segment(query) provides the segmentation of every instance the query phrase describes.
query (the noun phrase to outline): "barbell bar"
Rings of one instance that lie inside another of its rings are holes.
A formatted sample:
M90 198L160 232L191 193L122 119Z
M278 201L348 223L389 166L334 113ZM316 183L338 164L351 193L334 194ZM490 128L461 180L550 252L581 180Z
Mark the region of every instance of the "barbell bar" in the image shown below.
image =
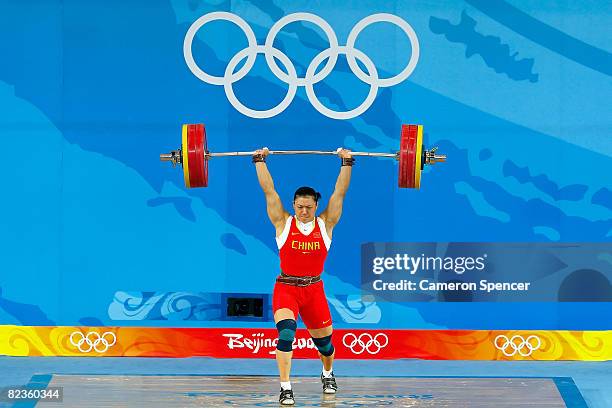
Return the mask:
M172 162L174 168L179 163L183 169L185 183L188 188L203 187L208 186L208 161L215 157L252 156L256 151L212 152L208 151L206 133L204 124L184 124L182 128L182 144L180 149L174 150L169 153L160 154L160 160ZM362 152L351 152L352 156L393 158L399 161L398 184L399 188L420 188L421 178L421 172L424 166L446 161L446 155L437 154L437 146L429 150L423 148L423 125L411 125L403 124L400 139L400 150L396 153ZM295 155L302 154L325 155L338 155L337 151L305 150L269 150L270 155Z

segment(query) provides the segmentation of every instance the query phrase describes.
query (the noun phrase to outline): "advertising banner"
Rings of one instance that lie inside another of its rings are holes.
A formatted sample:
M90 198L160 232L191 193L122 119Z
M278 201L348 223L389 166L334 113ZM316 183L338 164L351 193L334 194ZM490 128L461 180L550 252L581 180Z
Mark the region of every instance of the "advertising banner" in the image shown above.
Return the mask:
M606 347L612 340L612 331L482 331L454 330L342 330L334 330L333 339L337 359L395 359L412 358L436 360L572 360L599 361L612 359L612 348ZM55 327L0 326L0 355L23 356L82 356L183 357L202 356L220 358L274 358L278 334L274 329L240 328L207 329L203 328L189 329L181 328ZM293 358L317 358L317 350L307 331L299 328L293 343Z

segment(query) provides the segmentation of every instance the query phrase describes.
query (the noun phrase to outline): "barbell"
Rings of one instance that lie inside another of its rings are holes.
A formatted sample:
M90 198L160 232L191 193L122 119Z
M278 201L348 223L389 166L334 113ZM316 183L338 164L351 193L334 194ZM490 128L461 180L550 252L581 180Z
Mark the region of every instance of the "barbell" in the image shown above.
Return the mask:
M221 152L215 153L208 151L205 126L201 124L183 124L182 129L182 141L181 148L168 153L160 154L160 161L171 161L174 167L179 164L182 166L185 184L188 188L203 187L208 186L208 161L214 157L252 156L256 151ZM396 153L360 152L350 152L354 156L359 156L389 158L394 158L399 162L398 183L399 188L420 188L421 180L421 172L424 166L446 161L446 155L436 154L437 146L429 150L423 148L423 125L403 124L401 128L400 143L400 150ZM270 150L269 154L274 155L308 154L321 155L337 155L337 151L301 150Z

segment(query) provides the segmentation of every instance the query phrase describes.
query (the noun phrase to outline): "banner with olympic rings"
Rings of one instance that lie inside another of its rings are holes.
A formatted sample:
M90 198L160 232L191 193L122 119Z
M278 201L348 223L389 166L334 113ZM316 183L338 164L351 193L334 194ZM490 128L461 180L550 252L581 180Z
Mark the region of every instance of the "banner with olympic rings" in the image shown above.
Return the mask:
M339 329L334 332L334 344L337 359L393 359L410 358L436 360L567 360L600 361L612 360L612 331L466 331L444 330L351 330ZM21 356L85 356L92 357L115 356L138 357L181 357L202 356L220 358L274 358L277 339L277 330L265 328L225 328L221 329L185 328L99 327L44 327L0 326L0 355ZM299 328L293 344L294 358L317 358L316 348L307 331Z

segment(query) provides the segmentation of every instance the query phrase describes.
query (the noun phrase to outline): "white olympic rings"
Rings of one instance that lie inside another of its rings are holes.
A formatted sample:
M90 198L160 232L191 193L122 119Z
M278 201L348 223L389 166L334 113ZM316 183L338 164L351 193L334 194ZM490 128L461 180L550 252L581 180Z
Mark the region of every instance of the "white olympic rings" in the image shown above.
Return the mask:
M516 335L510 338L504 335L499 335L494 339L494 344L497 349L501 351L504 355L509 357L513 356L517 353L524 357L528 357L535 351L541 347L541 341L539 337L535 335L531 335L525 339L520 335ZM499 340L502 340L501 345Z
M379 333L373 336L369 333L363 333L358 336L352 333L348 333L343 336L342 343L351 350L355 354L360 354L366 351L370 354L376 354L385 347L387 346L389 341L385 333Z
M339 45L335 32L325 20L312 13L295 13L284 16L272 26L263 45L258 44L253 31L247 22L237 15L227 12L212 12L199 17L189 28L184 39L183 52L186 63L191 72L203 82L223 86L228 100L236 110L247 116L260 119L273 117L284 111L291 103L299 86L304 86L310 103L321 113L333 119L350 119L362 114L373 104L379 88L393 86L407 79L413 72L418 62L420 49L418 39L414 30L406 21L395 15L387 13L379 13L368 16L358 22L349 33L346 45ZM355 43L362 30L375 22L387 22L398 26L408 37L412 50L409 62L399 74L389 78L379 78L377 68L369 57L355 47ZM226 20L238 26L246 36L248 47L238 52L229 62L222 77L211 75L203 71L196 63L192 51L193 40L199 29L206 24L218 20ZM370 91L362 104L349 111L335 111L324 106L319 100L314 91L314 85L329 75L334 67L340 54L346 55L348 64L352 72L363 82L370 85ZM233 91L232 85L247 75L253 66L259 53L264 54L267 64L276 77L289 86L286 96L277 106L267 110L256 110L248 108L238 100ZM298 77L293 63L283 52L274 47L275 38L286 25L299 21L312 22L324 31L330 46L318 54L309 64L304 77ZM287 74L277 65L276 58L286 67ZM363 72L355 60L361 61L368 73ZM234 69L246 57L244 65L235 73ZM326 58L327 62L317 74L316 70Z
M116 335L112 332L106 332L100 335L98 332L90 332L85 335L79 331L75 331L70 336L70 343L77 347L81 352L86 353L91 351L92 349L99 353L103 353L116 343ZM108 336L110 340L106 340Z

